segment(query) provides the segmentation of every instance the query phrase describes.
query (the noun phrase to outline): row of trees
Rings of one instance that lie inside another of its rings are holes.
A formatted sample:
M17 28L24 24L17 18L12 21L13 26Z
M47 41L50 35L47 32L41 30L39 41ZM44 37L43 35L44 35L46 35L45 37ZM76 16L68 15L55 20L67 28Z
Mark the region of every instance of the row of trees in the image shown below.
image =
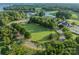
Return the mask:
M31 33L29 32L24 28L20 25L16 24L12 24L13 29L14 28L19 32L21 33L19 34L25 35L23 36L27 39L31 38Z
M52 29L56 27L57 25L55 21L53 21L55 20L49 17L45 17L33 16L32 18L31 16L29 23L35 23L45 27L49 27L47 28Z

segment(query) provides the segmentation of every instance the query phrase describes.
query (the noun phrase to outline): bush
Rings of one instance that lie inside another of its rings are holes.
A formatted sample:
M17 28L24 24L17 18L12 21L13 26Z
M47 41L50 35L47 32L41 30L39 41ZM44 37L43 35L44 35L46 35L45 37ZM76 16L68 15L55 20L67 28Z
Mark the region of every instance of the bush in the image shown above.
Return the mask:
M79 36L77 38L76 36L76 41L79 45Z
M25 32L24 36L26 39L30 39L31 37L31 33L29 32Z

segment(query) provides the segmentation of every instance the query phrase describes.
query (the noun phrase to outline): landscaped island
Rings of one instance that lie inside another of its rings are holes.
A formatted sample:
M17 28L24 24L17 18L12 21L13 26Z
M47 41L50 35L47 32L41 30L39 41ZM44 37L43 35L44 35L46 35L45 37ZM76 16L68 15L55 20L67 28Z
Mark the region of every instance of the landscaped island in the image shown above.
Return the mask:
M14 4L10 5L12 6L4 7L2 11L0 11L0 54L3 55L78 55L79 53L79 23L79 10L78 12L79 8L77 7L72 8L74 7L72 6L76 6L79 4Z

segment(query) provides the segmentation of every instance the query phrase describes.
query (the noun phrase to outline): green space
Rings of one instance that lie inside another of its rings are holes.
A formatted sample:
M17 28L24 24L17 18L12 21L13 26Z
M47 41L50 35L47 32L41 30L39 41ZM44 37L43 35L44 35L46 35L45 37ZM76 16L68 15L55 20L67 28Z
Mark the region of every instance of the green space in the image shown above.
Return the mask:
M35 41L43 39L43 38L53 32L54 34L54 31L49 30L49 29L44 27L37 24L36 24L30 23L32 24L22 24L22 25L25 29L31 33L32 38L31 39Z
M67 22L70 23L76 23L74 24L79 25L79 21L74 19L67 19Z

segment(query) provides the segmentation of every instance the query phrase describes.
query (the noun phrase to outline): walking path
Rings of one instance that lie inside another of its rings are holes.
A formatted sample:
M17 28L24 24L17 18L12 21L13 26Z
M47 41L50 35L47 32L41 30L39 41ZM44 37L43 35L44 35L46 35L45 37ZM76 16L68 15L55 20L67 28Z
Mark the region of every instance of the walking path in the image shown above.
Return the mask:
M8 27L10 25L16 23L18 24L19 23L24 23L29 21L29 19L24 19L26 20L21 20L13 21L7 24Z

